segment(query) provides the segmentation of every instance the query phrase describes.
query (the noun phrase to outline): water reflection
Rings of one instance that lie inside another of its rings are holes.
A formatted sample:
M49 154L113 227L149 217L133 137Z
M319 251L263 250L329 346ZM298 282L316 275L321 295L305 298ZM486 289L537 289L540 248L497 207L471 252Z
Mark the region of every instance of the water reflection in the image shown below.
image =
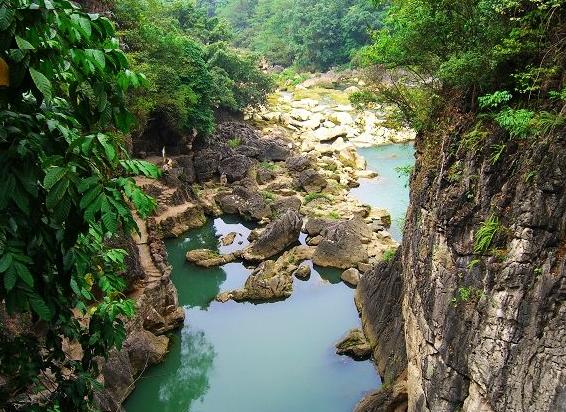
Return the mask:
M194 331L189 328L184 328L181 332L181 339L180 358L178 362L178 369L165 380L159 388L159 400L164 406L164 411L169 412L190 411L192 403L197 400L202 400L210 387L208 375L213 366L216 354L213 345L207 340L204 331Z

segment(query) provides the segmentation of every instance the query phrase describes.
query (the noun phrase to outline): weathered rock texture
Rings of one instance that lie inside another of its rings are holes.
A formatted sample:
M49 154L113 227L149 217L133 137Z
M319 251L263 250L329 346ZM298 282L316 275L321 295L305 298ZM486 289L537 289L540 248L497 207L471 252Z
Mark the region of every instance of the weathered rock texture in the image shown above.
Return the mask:
M566 144L563 130L526 141L513 140L496 131L491 131L476 150L467 150L461 143L472 126L459 118L438 126L445 135L420 136L417 142L418 159L411 184L412 190L403 243L393 263L380 265L372 272L363 277L359 287L358 301L361 305L364 328L372 343L380 371L389 383L407 369L406 385L409 411L566 411L566 277ZM501 222L490 248L483 254L474 254L474 237L482 223L492 215ZM395 410L383 402L382 394L372 394L357 407L359 411ZM494 144L506 144L505 149L497 162L491 158Z

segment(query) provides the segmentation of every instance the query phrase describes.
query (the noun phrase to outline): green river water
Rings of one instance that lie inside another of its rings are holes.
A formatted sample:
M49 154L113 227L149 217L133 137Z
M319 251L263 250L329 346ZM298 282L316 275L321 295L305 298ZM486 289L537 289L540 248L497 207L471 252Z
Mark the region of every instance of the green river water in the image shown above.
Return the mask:
M237 218L225 216L208 222L205 226L167 243L170 263L173 267L172 278L178 290L180 303L184 306L186 317L184 327L172 336L170 352L163 363L149 369L138 381L135 390L124 405L128 412L280 412L300 411L341 412L350 411L364 394L380 385L379 377L371 361L359 362L335 354L334 344L351 328L358 327L360 323L353 301L353 290L340 281L340 270L315 268L307 281L295 280L293 295L285 301L259 304L227 302L223 304L213 301L217 293L241 287L251 272L241 263L231 263L219 268L204 269L185 262L186 251L193 248L212 248L224 253L246 245L251 226L245 226ZM393 168L414 162L412 145L394 145L384 147L359 150L367 159L369 168L380 172L380 178L363 182L354 194L366 203L390 209L395 219L404 215L409 191L404 185L406 178L399 178ZM233 231L240 234L232 246L218 248L218 236ZM396 239L400 234L398 223L393 229Z

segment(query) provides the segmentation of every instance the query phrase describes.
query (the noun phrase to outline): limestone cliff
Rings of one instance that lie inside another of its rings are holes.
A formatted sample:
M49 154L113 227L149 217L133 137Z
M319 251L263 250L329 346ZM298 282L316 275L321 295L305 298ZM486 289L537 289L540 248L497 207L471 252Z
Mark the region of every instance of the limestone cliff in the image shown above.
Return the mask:
M566 256L566 147L563 130L555 130L545 136L522 140L511 139L496 128L473 133L474 119L455 111L436 129L444 131L419 136L416 143L417 160L411 183L411 199L406 221L403 243L392 263L380 265L362 279L357 296L365 331L372 343L378 368L384 380L384 389L367 397L358 406L359 411L401 410L420 411L566 411ZM493 238L488 248L478 248L479 228L488 226Z

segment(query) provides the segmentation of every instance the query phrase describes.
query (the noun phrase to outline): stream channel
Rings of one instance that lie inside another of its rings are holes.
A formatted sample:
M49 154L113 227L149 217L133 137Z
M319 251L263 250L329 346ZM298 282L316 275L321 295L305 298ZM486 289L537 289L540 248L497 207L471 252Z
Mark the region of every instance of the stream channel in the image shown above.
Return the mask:
M189 249L208 248L224 253L246 246L248 234L254 227L230 215L207 221L206 226L190 231L180 238L166 242L170 261L173 268L172 278L178 290L180 304L184 306L186 317L183 328L172 336L170 351L164 362L147 370L136 384L136 388L124 405L128 412L282 412L299 411L342 412L351 411L364 394L379 387L380 379L371 361L358 362L344 356L336 356L334 345L349 330L361 325L353 300L354 291L339 280L341 271L315 267L307 281L295 279L293 295L284 301L258 304L229 302L219 303L213 300L219 292L240 288L252 271L239 262L216 268L205 269L185 262L185 254ZM392 214L391 235L400 242L402 221L408 204L407 177L399 175L395 168L414 164L414 150L412 144L398 144L358 150L368 160L368 169L377 171L380 177L360 180L360 187L352 190L350 194L370 206L387 208ZM232 246L218 246L218 237L233 231L239 234Z

